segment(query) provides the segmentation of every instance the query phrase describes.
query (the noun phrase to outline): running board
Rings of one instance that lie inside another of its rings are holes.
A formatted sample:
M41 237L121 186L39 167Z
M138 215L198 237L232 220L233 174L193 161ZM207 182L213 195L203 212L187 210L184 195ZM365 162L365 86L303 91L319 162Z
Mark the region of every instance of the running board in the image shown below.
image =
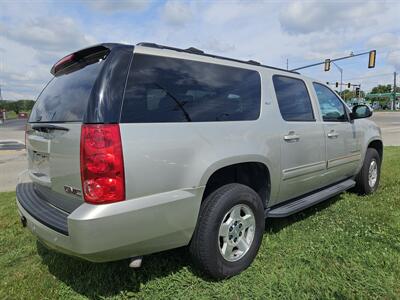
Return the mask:
M312 194L296 200L294 200L288 203L266 211L265 213L266 217L274 218L278 218L285 217L303 210L328 199L349 189L355 186L355 181L350 179L344 181Z

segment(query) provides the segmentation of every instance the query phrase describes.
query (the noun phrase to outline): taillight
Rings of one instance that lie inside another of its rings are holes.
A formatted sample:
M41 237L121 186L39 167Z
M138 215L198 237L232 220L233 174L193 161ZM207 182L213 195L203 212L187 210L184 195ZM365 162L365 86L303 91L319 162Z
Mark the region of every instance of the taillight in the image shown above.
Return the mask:
M51 72L54 75L63 68L70 65L74 63L75 55L73 54L71 54L66 56L61 59L52 67Z
M125 200L125 188L124 167L120 132L118 124L83 124L81 132L80 161L82 188L85 201L94 204L100 204L116 202Z

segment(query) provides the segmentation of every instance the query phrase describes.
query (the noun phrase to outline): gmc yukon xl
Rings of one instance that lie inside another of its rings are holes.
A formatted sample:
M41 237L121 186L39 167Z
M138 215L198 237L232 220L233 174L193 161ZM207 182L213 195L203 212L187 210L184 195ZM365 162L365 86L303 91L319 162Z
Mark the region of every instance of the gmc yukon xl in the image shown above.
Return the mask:
M288 71L263 65L254 61L244 61L208 54L195 48L181 49L148 43L135 45L101 44L75 52L63 58L52 67L51 72L54 76L38 97L26 127L26 146L29 164L29 180L17 185L17 203L22 222L42 243L58 251L95 262L132 259L131 266L139 266L143 255L187 245L195 263L209 276L219 279L234 276L249 266L257 254L264 232L265 218L286 217L352 188L363 194L373 193L378 188L383 149L380 129L368 118L372 113L367 106L361 105L349 109L337 94L322 82Z

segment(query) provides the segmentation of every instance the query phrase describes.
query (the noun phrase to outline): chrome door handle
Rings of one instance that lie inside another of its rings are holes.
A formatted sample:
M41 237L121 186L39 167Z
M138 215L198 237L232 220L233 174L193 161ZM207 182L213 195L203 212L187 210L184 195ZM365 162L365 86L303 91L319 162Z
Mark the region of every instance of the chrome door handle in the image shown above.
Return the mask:
M333 138L331 139L336 138L340 135L334 130L332 130L327 134L328 138Z
M288 142L296 142L300 140L300 136L296 134L295 133L294 131L290 131L287 135L284 136L284 140Z

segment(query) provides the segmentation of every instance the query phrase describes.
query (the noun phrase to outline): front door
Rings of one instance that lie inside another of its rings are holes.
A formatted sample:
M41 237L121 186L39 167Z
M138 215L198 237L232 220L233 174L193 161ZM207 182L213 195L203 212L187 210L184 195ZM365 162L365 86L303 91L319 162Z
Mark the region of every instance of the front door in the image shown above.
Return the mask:
M361 157L360 132L357 132L354 123L350 122L349 115L345 105L333 91L326 86L319 83L313 83L313 84L318 101L325 132L326 146L327 172L324 175L324 182L327 184L336 182L352 176L360 161Z
M296 78L284 76L274 75L273 80L276 96L282 118L283 119L282 126L278 129L281 134L281 180L279 196L277 202L285 201L299 196L317 189L321 186L320 179L324 172L326 167L325 156L325 142L323 125L316 120L312 104L306 84L303 80Z

